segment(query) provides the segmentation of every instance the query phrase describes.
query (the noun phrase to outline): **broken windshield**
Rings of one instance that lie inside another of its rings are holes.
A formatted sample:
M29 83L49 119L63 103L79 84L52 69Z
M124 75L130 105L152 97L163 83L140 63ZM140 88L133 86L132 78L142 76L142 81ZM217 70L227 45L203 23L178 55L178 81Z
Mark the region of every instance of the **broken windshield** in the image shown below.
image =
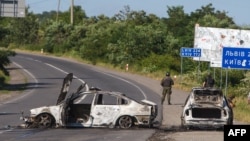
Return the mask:
M223 97L222 92L221 90L194 90L194 100L197 102L207 102L216 103L220 103Z

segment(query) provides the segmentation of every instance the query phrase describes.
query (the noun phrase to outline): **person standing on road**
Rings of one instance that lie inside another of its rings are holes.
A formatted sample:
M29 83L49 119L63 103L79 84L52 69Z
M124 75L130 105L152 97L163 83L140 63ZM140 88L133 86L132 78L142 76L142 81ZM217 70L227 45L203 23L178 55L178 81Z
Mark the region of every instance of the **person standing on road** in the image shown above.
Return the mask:
M210 72L206 78L205 78L203 83L203 87L214 87L215 81L212 77L211 73Z
M161 80L161 85L163 89L162 93L161 104L163 104L165 100L166 94L167 96L168 105L171 105L171 99L172 89L172 85L174 85L174 81L173 80L170 76L170 74L171 73L167 72L165 77Z

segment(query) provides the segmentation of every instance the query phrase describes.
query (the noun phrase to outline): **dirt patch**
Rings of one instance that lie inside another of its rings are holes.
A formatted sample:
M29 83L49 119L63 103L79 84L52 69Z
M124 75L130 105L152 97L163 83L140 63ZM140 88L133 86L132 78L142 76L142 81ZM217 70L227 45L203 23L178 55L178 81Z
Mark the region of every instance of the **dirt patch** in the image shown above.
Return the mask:
M175 139L171 138L170 134L169 136L170 132L169 131L169 135L166 131L162 130L157 130L151 137L146 140L147 141L177 141Z
M9 83L5 86L4 87L2 91L0 91L0 102L2 102L10 99L22 93L25 87L26 83L26 79L24 75L21 70L14 65L15 64L11 64L6 67L10 75L10 79Z

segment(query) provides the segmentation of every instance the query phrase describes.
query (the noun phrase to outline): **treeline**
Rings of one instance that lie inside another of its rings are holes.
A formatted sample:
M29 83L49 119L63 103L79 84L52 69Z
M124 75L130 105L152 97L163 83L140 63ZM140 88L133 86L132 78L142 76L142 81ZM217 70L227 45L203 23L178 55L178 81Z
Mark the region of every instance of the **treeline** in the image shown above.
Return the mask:
M111 17L103 15L88 17L84 10L79 6L74 6L74 12L73 23L70 22L70 9L65 12L61 12L57 13L56 11L45 12L41 14L36 14L29 12L29 8L25 9L27 14L25 18L8 18L0 17L0 47L34 50L40 51L42 48L44 52L55 54L65 54L78 56L83 59L95 64L99 62L110 64L117 67L123 67L127 64L134 70L145 73L150 73L170 71L174 74L179 74L181 70L181 60L179 52L181 47L193 47L194 35L194 29L196 22L201 26L210 27L229 28L240 29L241 27L236 25L232 17L227 16L227 12L215 10L212 4L209 4L188 14L184 12L184 6L166 6L166 18L158 17L153 14L149 14L144 11L132 11L129 6L124 6L123 10ZM183 73L196 72L198 63L189 58L183 60L185 65L183 67ZM208 70L208 63L202 62L200 67L202 72Z

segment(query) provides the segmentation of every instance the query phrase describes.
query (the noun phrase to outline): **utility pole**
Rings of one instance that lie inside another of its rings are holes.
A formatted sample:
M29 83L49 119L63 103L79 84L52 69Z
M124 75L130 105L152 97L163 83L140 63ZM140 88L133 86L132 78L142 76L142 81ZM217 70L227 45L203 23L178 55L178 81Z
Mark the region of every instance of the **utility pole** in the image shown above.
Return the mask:
M70 21L71 19L71 24L73 24L73 10L74 4L74 0L71 0L71 17Z
M58 0L57 15L56 20L58 23L59 14L60 2L60 0Z

